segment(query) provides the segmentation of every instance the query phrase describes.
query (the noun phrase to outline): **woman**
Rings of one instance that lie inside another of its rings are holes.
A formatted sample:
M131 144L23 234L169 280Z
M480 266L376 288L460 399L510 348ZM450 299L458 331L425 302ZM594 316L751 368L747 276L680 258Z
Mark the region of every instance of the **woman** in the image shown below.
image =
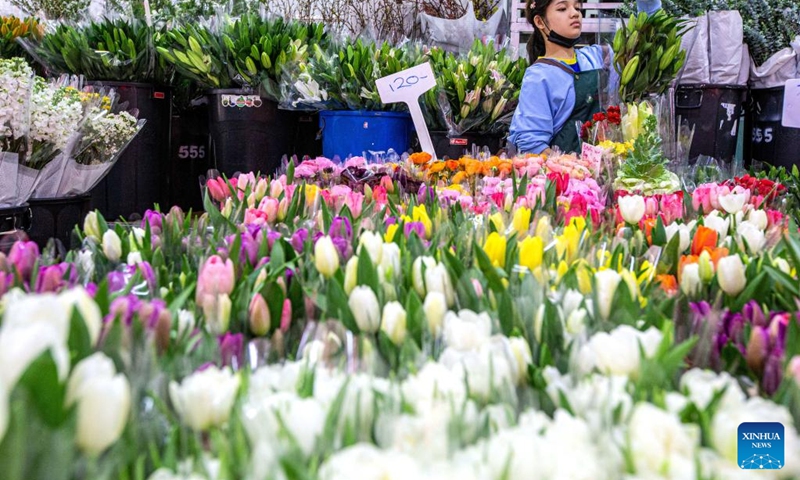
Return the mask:
M576 123L581 124L591 119L593 114L601 111L600 100L600 72L609 70L613 53L607 45L594 45L576 50L582 27L581 1L577 0L527 0L526 18L535 28L528 45L528 57L532 64L526 71L523 81L518 105L511 123L509 141L514 144L519 153L549 154L552 146L556 146L563 152L577 152L580 145ZM661 8L661 0L637 0L638 10L652 14Z

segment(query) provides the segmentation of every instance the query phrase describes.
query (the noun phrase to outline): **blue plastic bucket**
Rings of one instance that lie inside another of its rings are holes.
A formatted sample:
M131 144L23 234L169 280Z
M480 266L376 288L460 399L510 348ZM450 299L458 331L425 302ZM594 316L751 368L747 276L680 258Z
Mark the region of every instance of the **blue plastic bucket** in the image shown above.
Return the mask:
M374 151L387 151L391 148L400 153L409 150L413 126L410 114L403 112L362 111L321 111L319 123L322 134L322 143L323 155L328 158L332 158L337 155L343 159L350 155L359 156L365 152Z

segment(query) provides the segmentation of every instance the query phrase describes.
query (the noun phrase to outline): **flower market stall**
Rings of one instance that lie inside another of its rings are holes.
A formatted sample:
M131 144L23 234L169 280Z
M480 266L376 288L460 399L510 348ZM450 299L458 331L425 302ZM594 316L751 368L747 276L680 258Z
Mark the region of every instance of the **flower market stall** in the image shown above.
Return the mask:
M477 41L461 54L415 42L345 40L329 26L282 18L239 5L225 11L205 12L202 20L148 6L145 24L110 19L77 25L64 20L39 35L37 21L2 19L27 48L0 60L0 223L7 231L0 235L0 474L4 480L443 479L717 479L762 477L800 479L800 171L692 157L697 128L676 120L674 86L690 55L681 47L688 23L663 11L631 16L614 39L617 82L609 87L619 99L577 125L579 151L509 152L503 143L528 65L498 43ZM84 208L87 196L103 178L122 193L129 185L109 177L151 120L111 84L97 84L90 68L101 67L162 74L141 79L169 86L183 116L206 109L209 117L181 118L181 128L206 124L211 151L185 148L186 158L208 167L168 179L196 183L199 210L154 203L134 217ZM388 103L377 81L427 63L436 78L418 96L421 112L414 127L439 131L443 139L428 153L422 132L414 133L402 103ZM296 111L321 111L322 145L335 148L334 155L290 155L302 142L288 137ZM407 144L377 144L362 125L378 118L402 118ZM77 203L72 222L58 212L54 234L36 233L53 198ZM39 76L29 61L48 52L68 64L63 76ZM494 147L450 144L468 135L498 140ZM333 118L342 112L359 123L331 136ZM89 47L84 29L105 29Z

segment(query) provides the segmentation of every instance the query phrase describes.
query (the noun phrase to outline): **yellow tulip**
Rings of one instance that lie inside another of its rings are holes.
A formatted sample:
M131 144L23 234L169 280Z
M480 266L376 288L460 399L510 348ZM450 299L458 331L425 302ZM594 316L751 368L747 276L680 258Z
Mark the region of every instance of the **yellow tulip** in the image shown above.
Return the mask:
M306 184L305 187L306 204L308 208L313 207L317 198L319 191L319 186L312 184Z
M516 232L521 236L529 230L530 226L531 210L526 207L520 207L514 212L513 221L513 226Z
M537 237L528 237L519 243L519 264L533 271L542 264L543 256L543 243L541 238Z
M571 264L577 254L581 233L581 228L580 230L574 222L565 228L563 234L556 238L556 250L559 257Z
M391 243L393 240L398 229L399 229L399 225L397 224L393 224L388 226L386 232L384 236L384 241L387 243Z
M506 251L507 243L506 238L496 232L492 232L489 236L486 241L483 248L486 254L494 266L504 268L505 264Z
M541 217L537 223L535 233L536 236L542 238L543 242L547 244L552 240L552 236L553 232L549 216Z
M501 233L505 232L505 226L502 214L498 212L489 216L489 220L494 226L496 231Z
M420 222L424 224L426 238L430 239L432 232L432 222L427 212L425 205L420 205L413 207L412 216L414 222Z

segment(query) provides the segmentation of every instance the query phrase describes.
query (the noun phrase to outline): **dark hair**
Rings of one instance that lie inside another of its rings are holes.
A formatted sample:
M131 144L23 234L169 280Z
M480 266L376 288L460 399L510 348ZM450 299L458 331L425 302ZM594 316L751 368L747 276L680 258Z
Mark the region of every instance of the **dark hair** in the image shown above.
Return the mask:
M525 15L527 20L533 27L534 30L527 43L527 47L528 59L531 64L536 61L536 59L545 54L546 49L544 36L540 29L535 24L533 19L537 16L544 18L546 9L553 0L526 0L526 4Z

